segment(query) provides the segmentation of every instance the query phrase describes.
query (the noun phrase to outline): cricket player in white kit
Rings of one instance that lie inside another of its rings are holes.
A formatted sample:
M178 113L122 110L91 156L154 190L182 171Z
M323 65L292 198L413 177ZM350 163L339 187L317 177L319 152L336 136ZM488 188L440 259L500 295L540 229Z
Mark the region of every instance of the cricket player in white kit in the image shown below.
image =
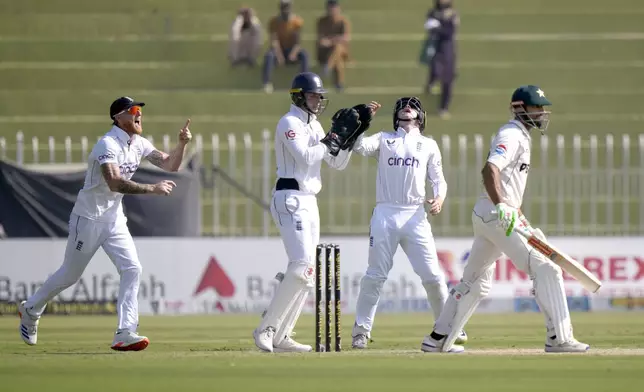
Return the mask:
M435 325L434 331L423 340L421 350L431 352L461 352L465 348L454 344L455 333L466 324L480 302L489 292L496 261L504 252L516 267L528 274L533 281L533 292L540 310L544 314L547 333L545 347L545 352L583 352L589 350L589 345L579 342L574 338L561 269L529 245L526 239L513 230L516 225L524 226L537 237L546 239L541 230L533 228L520 210L530 166L531 131L538 128L544 133L549 123L549 112L543 108L552 104L538 86L526 85L514 90L511 101L513 119L500 128L492 142L487 161L482 171L484 191L474 207L472 217L475 238L460 283L453 287L444 309Z
M361 155L376 158L378 162L376 205L373 211L370 226L368 268L361 281L356 310L356 318L352 333L352 348L366 349L373 325L381 290L393 265L393 258L400 244L427 293L429 303L436 319L440 314L447 296L447 288L444 274L439 263L432 233L424 205L429 202L431 215L436 215L440 212L447 193L447 185L443 175L441 154L436 141L422 135L426 120L426 114L419 99L415 97L403 97L396 102L393 113L394 132L380 132L368 137L361 136L352 150ZM433 192L433 198L426 200L425 182L430 181ZM463 343L466 338L464 334L459 337Z
M343 170L349 162L351 152L340 148L338 135L332 132L342 120L334 118L334 126L326 136L317 118L323 111L328 101L323 97L326 92L318 75L305 71L294 78L290 92L292 101L290 111L281 118L276 126L275 149L278 177L271 203L271 211L274 221L280 232L288 258L288 265L282 281L278 287L259 325L253 334L256 346L265 352L312 352L312 346L298 343L290 337L310 291L315 282L315 249L319 241L319 214L316 196L321 189L320 169L323 160L334 169Z
M113 121L113 128L99 140L89 155L87 172L84 185L80 191L70 217L68 239L63 264L30 298L19 305L21 338L29 345L36 345L39 320L48 302L61 292L78 281L96 251L101 247L110 258L120 274L120 283L117 304L118 324L111 348L120 351L137 351L145 349L149 343L148 337L138 335L138 293L142 270L133 241L126 224L127 220L122 209L123 194L146 194L169 195L176 185L171 181L162 181L156 184L140 184L130 180L144 158L166 171L177 171L182 161L185 147L192 137L189 128L190 119L179 133L179 142L176 148L169 154L156 150L148 140L142 137L142 108L145 104L125 96L114 101L110 108L110 117Z

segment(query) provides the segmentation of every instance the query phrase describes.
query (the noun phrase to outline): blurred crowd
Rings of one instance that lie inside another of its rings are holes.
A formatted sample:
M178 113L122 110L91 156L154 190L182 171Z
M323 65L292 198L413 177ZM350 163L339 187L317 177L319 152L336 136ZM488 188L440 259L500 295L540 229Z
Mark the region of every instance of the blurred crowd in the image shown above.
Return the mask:
M424 93L440 95L438 111L441 118L449 118L449 107L451 100L453 83L456 77L456 58L455 35L459 22L459 18L451 0L435 0L433 6L428 12L424 26L427 36L422 44L419 61L428 67L428 75ZM268 45L263 55L261 77L262 87L267 94L273 91L272 75L276 67L294 67L294 73L308 71L311 66L311 56L302 46L302 32L305 20L294 12L293 0L279 0L278 14L270 18L267 25ZM321 76L325 79L331 77L334 86L339 93L345 88L345 71L350 57L351 23L343 13L338 0L325 0L326 11L316 22L315 59L320 69ZM265 42L264 27L253 8L243 7L239 11L231 27L229 38L229 60L233 67L244 65L257 67Z

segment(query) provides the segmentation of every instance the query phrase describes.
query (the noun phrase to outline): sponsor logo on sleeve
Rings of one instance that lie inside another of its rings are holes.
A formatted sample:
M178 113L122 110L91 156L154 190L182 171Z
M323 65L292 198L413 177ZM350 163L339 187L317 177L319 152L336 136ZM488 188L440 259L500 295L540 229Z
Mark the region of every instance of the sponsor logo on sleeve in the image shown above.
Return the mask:
M296 136L296 132L294 130L290 129L286 132L285 131L285 136L287 140L294 140Z
M114 153L108 152L102 155L98 156L98 161L102 161L110 159L114 159L115 157Z
M495 147L494 154L492 155L496 155L505 156L507 152L507 147L503 144L499 144Z

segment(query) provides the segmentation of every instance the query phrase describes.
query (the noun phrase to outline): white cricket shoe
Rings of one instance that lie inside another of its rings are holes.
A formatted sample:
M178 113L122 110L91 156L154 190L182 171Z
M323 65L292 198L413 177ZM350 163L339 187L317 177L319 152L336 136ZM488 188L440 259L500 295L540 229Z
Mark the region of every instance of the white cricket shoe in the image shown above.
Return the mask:
M40 317L35 317L29 314L25 306L26 301L22 301L18 306L18 310L21 320L19 329L21 337L24 342L29 345L36 345L37 341L37 333L39 321Z
M127 330L117 331L114 337L111 347L113 350L120 351L140 351L145 349L149 344L149 340L147 337L138 335L136 332L132 332Z
M357 334L359 335L353 336L352 343L352 348L357 349L366 349L368 344L368 339L366 335L364 334Z
M273 340L275 333L275 329L272 327L268 327L262 331L257 330L256 328L253 332L253 336L255 341L256 346L261 350L267 352L273 352Z
M286 337L279 345L273 345L273 351L278 353L283 352L311 352L313 348L309 345L302 344L294 340L290 337Z
M589 350L590 346L587 344L580 342L573 338L570 340L563 343L559 343L555 340L548 338L546 340L545 348L545 352L555 353L576 352L585 352Z
M459 345L463 345L467 343L468 339L468 337L464 330L462 330L458 337L455 340L455 344Z
M440 340L437 340L431 337L431 335L426 335L421 345L421 351L426 352L442 352L442 348L446 337L444 337ZM464 347L459 345L454 344L448 352L449 353L460 353L465 351Z

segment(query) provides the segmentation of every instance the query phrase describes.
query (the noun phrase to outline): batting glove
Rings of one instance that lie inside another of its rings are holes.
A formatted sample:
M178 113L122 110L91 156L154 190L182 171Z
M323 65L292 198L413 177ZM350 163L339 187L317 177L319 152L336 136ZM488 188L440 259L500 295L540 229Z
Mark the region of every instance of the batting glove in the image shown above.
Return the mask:
M518 215L517 209L511 207L504 203L500 203L496 205L496 210L498 222L501 227L505 230L505 234L509 237L512 233L519 220Z

